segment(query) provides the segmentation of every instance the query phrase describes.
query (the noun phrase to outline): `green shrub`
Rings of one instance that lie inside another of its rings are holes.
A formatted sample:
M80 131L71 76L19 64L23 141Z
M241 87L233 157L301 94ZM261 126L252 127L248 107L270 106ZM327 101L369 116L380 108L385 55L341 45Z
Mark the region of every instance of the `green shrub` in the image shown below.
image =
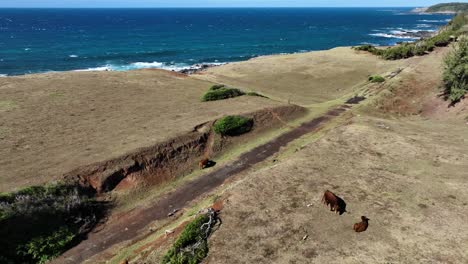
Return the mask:
M199 263L207 256L208 252L208 246L206 234L204 229L202 229L203 224L208 223L209 219L208 215L205 214L198 217L193 221L186 226L182 232L179 237L175 242L170 250L163 256L162 261L163 264L195 264ZM195 248L194 245L198 245Z
M428 42L437 47L444 47L448 45L453 41L452 36L456 33L450 30L446 30L429 39Z
M230 136L234 136L243 134L248 132L252 129L253 125L253 119L240 116L227 116L218 120L214 125L214 130L217 134Z
M372 53L372 54L380 56L383 52L383 50L377 48L372 45L364 45L360 46L354 47L352 48L359 51L366 51Z
M382 57L387 60L395 60L409 58L413 56L414 56L414 44L410 43L405 43L403 44L389 48L383 51Z
M369 77L369 81L375 83L380 83L385 82L385 78L379 75L373 75Z
M218 84L211 86L209 90L212 91L214 91L225 87L225 85L221 84Z
M373 52L376 48L372 45L364 45L360 46L354 47L352 48L359 51L362 51Z
M87 190L78 186L59 184L47 186L33 186L16 192L0 195L0 247L2 251L2 257L8 261L4 263L42 263L60 254L72 246L88 232L92 229L105 214L108 206L104 203L98 202L93 198L93 194Z
M460 30L461 29L466 25L468 24L468 11L467 9L464 13L460 13L455 16L449 24L451 30L456 31Z
M263 97L265 98L267 97L256 92L247 92L246 95L251 96Z
M213 86L202 98L202 101L213 101L236 97L244 95L245 93L238 89L234 88L232 88L220 87L213 90Z
M444 70L443 77L445 89L446 98L452 101L452 103L455 103L462 99L468 90L468 37L462 37L452 52L448 54L444 61Z
M27 257L29 256L37 263L41 264L46 262L56 257L72 242L76 235L75 232L71 231L67 227L63 227L49 235L37 237L32 239L25 245L18 247L18 253L23 255Z

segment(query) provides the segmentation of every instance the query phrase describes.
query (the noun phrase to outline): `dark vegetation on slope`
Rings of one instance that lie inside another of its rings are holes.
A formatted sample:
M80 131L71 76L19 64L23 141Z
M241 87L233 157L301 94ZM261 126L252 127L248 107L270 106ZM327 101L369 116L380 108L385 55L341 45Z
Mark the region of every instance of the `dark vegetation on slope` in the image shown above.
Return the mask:
M0 263L43 263L59 255L86 237L87 233L105 216L110 204L96 201L93 197L93 193L83 187L60 184L46 186L34 186L12 193L0 194Z
M463 36L459 41L452 52L447 55L444 62L444 70L443 77L445 89L445 94L446 98L455 103L459 101L464 97L468 90L468 38Z
M248 132L252 129L253 125L253 119L245 117L239 116L226 116L216 121L213 128L216 133L225 136L235 136L243 134Z
M223 85L214 85L202 96L202 101L212 101L221 100L241 96L246 94L242 91L238 89L234 88L230 88Z
M369 77L368 80L373 83L380 83L385 82L385 78L379 75L373 75Z
M425 11L429 13L444 12L463 12L468 11L468 3L454 2L452 3L443 3L434 5L429 7L429 8Z
M245 95L250 96L254 96L267 98L267 97L256 92L252 91L247 93L239 89L235 88L227 87L224 85L220 84L216 84L209 88L209 90L203 95L201 100L205 102L208 101L222 100L226 99Z
M413 43L405 43L385 49L380 49L370 45L366 45L354 47L355 50L362 51L366 51L383 58L387 60L395 60L409 58L415 56L421 56L432 52L437 47L443 47L448 45L459 36L465 33L465 28L468 23L468 13L460 13L443 29L436 35L430 38L420 40Z

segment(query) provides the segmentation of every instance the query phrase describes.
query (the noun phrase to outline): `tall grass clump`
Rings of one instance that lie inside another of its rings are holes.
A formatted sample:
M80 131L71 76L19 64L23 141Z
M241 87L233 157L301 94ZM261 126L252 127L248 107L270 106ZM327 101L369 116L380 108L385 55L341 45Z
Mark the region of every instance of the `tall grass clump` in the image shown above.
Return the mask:
M238 89L234 88L230 88L223 85L213 85L202 97L202 101L204 102L209 101L213 101L226 99L241 96L246 94L242 91Z
M450 100L453 103L460 101L465 95L468 90L468 37L462 37L459 41L455 47L446 57L444 61L444 67L443 78L446 98Z
M107 204L95 201L91 192L78 186L57 184L48 186L34 186L12 193L0 194L0 248L2 252L0 259L3 263L44 263L57 256L77 243L89 232L106 212Z
M214 131L218 134L225 136L235 136L243 134L248 132L252 129L253 125L253 119L245 117L239 116L227 116L222 118L215 122L214 127Z

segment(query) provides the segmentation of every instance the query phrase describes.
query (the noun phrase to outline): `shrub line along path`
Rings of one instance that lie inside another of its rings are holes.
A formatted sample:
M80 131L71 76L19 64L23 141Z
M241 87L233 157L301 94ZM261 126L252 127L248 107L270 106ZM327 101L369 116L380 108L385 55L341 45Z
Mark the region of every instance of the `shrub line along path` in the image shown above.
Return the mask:
M113 222L104 223L101 227L96 228L97 231L89 234L87 239L68 251L58 258L52 261L52 263L80 263L117 244L136 238L145 233L143 230L146 226L155 221L167 218L169 213L176 209L181 209L188 205L193 200L223 184L226 179L248 169L272 156L289 143L309 133L315 132L323 124L351 108L349 105L343 105L330 110L323 115L312 120L304 123L288 132L281 135L267 143L259 146L243 154L234 162L207 174L197 179L187 183L176 190L164 196L154 203L154 205L147 208L138 209L130 214Z

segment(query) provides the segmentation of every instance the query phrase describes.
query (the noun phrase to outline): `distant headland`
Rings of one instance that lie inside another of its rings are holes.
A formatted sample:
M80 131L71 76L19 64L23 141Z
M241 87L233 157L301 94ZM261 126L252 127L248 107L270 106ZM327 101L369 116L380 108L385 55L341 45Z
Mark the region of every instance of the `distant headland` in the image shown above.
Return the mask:
M456 14L456 13L468 11L468 3L465 3L455 2L453 3L446 3L438 4L428 7L426 7L416 8L411 11L414 13L420 13L441 14Z

